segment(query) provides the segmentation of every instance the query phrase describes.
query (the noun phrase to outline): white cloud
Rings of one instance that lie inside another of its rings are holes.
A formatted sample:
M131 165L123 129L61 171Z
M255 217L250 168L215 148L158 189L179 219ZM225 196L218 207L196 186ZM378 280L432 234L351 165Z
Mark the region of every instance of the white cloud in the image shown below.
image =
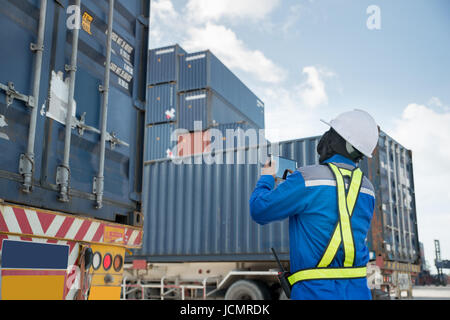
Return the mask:
M412 150L416 200L419 234L419 240L424 243L426 254L426 259L433 264L434 252L433 239L441 239L441 245L448 246L447 250L450 254L450 235L447 230L450 225L450 189L448 185L450 178L450 112L437 112L424 105L410 104L404 109L401 119L396 122L396 126L392 132L392 136L404 146Z
M314 108L320 105L326 105L328 102L328 97L325 88L324 78L333 77L335 74L332 72L320 67L308 66L303 68L303 73L307 75L306 81L299 87L300 93L300 97L305 105L309 107Z
M299 19L303 8L301 4L294 4L296 5L292 5L289 9L289 13L285 19L281 27L281 30L285 33L289 33L293 31L295 32L294 27Z
M209 49L226 65L231 69L238 69L251 74L260 81L268 83L278 83L284 80L286 76L286 72L265 56L261 51L249 49L242 40L241 41L232 30L222 25L218 25L213 23L208 23L203 27L191 27L187 29L187 36L182 43L186 50L191 51L199 51Z
M179 13L175 9L172 2L169 0L153 0L151 4L150 35L150 46L153 47L168 45L173 43L173 36L176 32L181 26L179 17Z
M266 17L280 2L280 0L218 0L214 1L210 0L189 0L187 7L188 14L193 22L197 21L201 23L209 21L218 21L223 18L234 19L241 19L260 20Z

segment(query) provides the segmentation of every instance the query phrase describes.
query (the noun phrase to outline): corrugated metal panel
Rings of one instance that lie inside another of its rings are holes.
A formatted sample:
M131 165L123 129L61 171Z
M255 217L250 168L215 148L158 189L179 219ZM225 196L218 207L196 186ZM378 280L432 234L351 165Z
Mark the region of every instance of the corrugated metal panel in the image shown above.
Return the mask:
M77 130L72 130L70 158L70 203L57 202L56 168L62 164L65 126L52 118L38 115L36 126L35 154L33 192L26 194L20 191L23 178L19 172L19 155L26 153L30 118L30 109L17 98L8 108L5 103L6 98L3 90L0 90L0 114L7 125L1 128L0 148L2 152L0 163L0 197L4 200L47 209L92 216L102 219L115 220L115 214L126 217L139 208L135 200L139 200L142 159L144 113L134 106L144 104L146 93L147 51L148 29L138 20L149 15L148 0L119 0L115 2L108 115L108 132L114 132L120 140L127 142L131 147L117 146L113 148L106 144L104 205L102 209L95 209L92 191L93 179L98 173L100 137L97 133L85 131L82 136ZM85 124L100 129L101 93L98 86L103 83L104 71L108 6L106 1L82 1L81 14L88 14L93 18L92 22L85 23L80 30L78 59L75 88L76 114L78 120L85 113ZM14 83L16 90L26 95L32 95L32 78L35 55L30 49L30 43L36 43L40 5L41 1L5 0L0 4L0 38L9 45L0 45L0 57L2 64L0 71L0 84ZM52 71L65 73L65 66L70 62L73 32L67 28L68 15L58 2L47 1L43 59L39 97L36 108L48 107ZM75 1L63 1L66 8Z
M149 70L148 85L154 85L164 83L173 82L177 82L179 75L179 57L187 53L178 45L173 45L167 47L159 48L150 50L149 57Z
M201 121L201 127L196 129L203 131L216 124L225 123L230 123L244 121L251 123L254 123L242 114L233 106L229 104L214 92L210 90L200 90L187 93L181 93L179 96L179 110L178 127L190 131L195 131L194 122L197 121Z
M241 80L237 77L216 57L209 51L205 51L184 55L186 56L180 57L180 70L179 91L183 92L208 88L213 90L247 117L251 119L259 128L264 128L264 103L250 90L245 85Z
M148 125L146 129L147 141L146 139L145 157L145 161L160 159L165 159L170 157L170 153L174 151L176 144L177 139L172 137L176 128L175 123L167 123L165 124Z
M251 164L178 165L168 160L147 163L144 170L145 179L144 190L146 210L144 240L143 249L135 253L134 258L143 256L154 262L173 261L228 261L273 260L270 249L273 246L286 259L288 252L288 222L276 223L265 226L259 226L250 218L248 201L259 176L261 165ZM258 149L252 148L234 153L234 162L256 157ZM194 164L194 159L190 158Z
M146 113L146 124L153 124L167 122L171 122L176 121L177 109L177 103L176 84L164 84L162 85L151 86L148 90Z

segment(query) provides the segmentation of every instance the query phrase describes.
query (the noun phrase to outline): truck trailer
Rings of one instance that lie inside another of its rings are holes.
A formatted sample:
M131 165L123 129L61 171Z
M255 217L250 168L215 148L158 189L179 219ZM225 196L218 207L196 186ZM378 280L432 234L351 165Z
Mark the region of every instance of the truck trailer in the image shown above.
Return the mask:
M127 262L123 298L155 299L212 298L239 299L285 299L277 280L278 268L270 248L276 250L285 269L289 270L289 253L288 220L261 226L252 221L249 210L249 199L269 154L276 154L297 161L298 167L318 164L317 145L321 137L308 138L230 150L214 151L215 156L222 153L222 158L232 162L217 164L205 164L200 158L206 154L184 158L182 165L170 158L144 162L144 189L146 212L143 246ZM373 158L363 160L359 165L376 189L376 207L367 241L370 252L370 261L368 265L368 284L375 298L411 296L413 280L420 271L419 247L415 206L413 173L411 152L381 130L378 145Z

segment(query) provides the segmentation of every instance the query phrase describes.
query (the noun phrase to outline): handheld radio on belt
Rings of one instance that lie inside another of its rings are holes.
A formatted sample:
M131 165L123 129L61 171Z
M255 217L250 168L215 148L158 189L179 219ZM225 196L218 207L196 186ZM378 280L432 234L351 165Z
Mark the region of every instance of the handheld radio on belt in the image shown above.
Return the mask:
M291 275L288 271L284 270L284 269L278 257L274 248L271 248L272 251L280 270L278 273L278 277L281 287L285 293L288 299L289 298L290 300L291 290L291 286L287 278Z

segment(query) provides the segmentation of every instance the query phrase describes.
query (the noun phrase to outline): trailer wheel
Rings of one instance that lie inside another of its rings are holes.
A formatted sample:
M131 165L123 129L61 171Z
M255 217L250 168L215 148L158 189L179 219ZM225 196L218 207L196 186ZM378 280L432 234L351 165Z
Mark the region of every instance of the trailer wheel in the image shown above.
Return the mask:
M230 286L226 292L225 296L225 300L269 300L271 296L269 290L266 285L262 282L251 280L239 280L234 283Z

